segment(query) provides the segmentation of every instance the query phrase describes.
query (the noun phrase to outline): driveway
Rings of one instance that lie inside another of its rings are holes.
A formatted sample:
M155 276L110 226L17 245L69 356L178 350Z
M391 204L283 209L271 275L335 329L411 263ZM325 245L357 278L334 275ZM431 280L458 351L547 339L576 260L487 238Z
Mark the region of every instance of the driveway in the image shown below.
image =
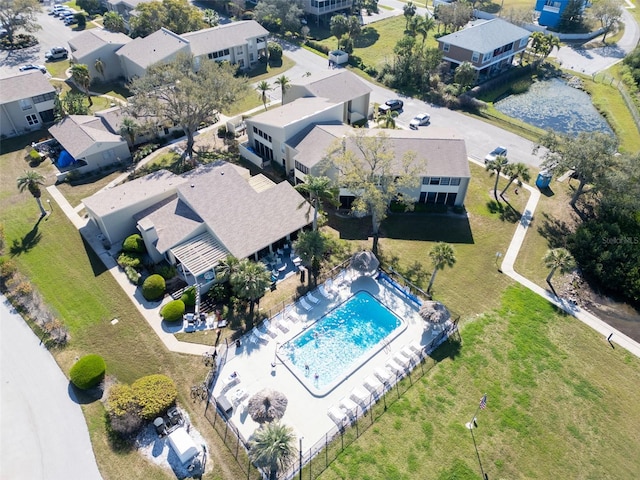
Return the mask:
M70 26L65 26L62 20L47 14L49 6L43 5L42 10L37 16L38 22L42 27L39 31L32 33L39 39L39 44L26 49L9 51L0 50L0 78L4 78L18 73L21 65L32 63L46 65L44 55L46 51L55 46L63 46L68 49L68 41L72 38L80 33L73 30Z
M39 340L18 314L11 307L4 296L0 296L0 317L1 321L0 342L0 410L2 419L0 435L0 478L7 480L97 480L102 478L97 468L86 423L80 406L70 398L68 381L47 349L40 345Z
M409 123L416 114L427 111L431 116L431 126L420 127L420 131L434 130L444 128L452 130L455 134L460 135L465 139L468 155L477 159L482 159L497 146L505 146L509 152L509 160L517 162L523 162L532 166L539 167L541 158L532 154L534 143L519 136L459 112L452 111L442 107L437 107L411 97L400 96L392 90L361 79L372 88L371 102L382 103L391 98L401 98L404 103L404 108L396 119L397 127L408 128ZM292 81L302 80L308 73L326 71L329 67L322 57L294 45L284 42L280 42L286 55L297 63L284 74ZM268 92L271 100L279 101L281 97L279 88Z

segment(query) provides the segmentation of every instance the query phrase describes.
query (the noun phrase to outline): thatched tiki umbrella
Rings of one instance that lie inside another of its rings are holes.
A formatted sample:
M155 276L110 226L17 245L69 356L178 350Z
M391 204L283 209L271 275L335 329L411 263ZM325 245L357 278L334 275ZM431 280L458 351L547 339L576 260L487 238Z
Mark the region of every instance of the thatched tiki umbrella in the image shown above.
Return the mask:
M351 269L356 271L363 275L370 275L374 274L377 270L380 264L379 260L376 257L371 251L366 250L355 253L352 257L350 264Z
M261 424L282 418L285 412L288 402L287 398L281 393L277 391L269 389L263 389L252 396L248 402L248 413L255 422Z
M419 313L424 320L427 324L432 325L444 324L451 317L450 313L446 307L442 303L435 301L424 301L420 309Z

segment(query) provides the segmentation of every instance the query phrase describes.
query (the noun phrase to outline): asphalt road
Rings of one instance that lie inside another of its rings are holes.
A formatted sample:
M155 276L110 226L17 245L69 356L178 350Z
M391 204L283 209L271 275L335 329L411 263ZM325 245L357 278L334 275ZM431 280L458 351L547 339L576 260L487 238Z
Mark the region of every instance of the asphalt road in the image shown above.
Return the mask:
M55 46L62 46L68 49L68 41L76 35L80 33L73 30L70 26L65 26L62 20L47 14L49 7L43 3L42 12L38 14L38 22L42 28L33 33L39 40L39 44L26 49L9 51L0 50L0 78L4 78L15 74L19 72L19 66L26 64L35 64L48 65L45 61L45 52Z
M70 397L69 382L47 349L40 345L39 340L23 320L10 306L4 296L0 296L0 478L4 480L98 480L102 478L97 467L84 417L80 405Z

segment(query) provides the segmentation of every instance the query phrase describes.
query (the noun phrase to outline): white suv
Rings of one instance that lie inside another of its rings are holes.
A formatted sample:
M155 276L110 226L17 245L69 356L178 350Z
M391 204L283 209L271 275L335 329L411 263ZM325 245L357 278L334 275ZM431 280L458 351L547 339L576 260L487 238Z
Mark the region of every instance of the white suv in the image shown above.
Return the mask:
M498 156L502 156L506 157L507 155L507 151L506 147L498 146L485 157L484 162L486 164L490 161L491 161L495 160Z

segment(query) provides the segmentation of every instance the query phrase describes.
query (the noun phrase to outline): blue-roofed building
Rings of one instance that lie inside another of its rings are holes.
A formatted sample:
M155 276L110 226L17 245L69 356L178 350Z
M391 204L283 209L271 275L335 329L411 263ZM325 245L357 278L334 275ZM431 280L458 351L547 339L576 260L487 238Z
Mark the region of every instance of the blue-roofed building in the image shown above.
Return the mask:
M499 18L476 23L469 27L450 34L437 39L440 49L443 53L443 60L449 63L452 70L464 62L470 62L476 71L476 80L480 81L498 75L511 67L517 55L525 49L529 40L530 32Z

